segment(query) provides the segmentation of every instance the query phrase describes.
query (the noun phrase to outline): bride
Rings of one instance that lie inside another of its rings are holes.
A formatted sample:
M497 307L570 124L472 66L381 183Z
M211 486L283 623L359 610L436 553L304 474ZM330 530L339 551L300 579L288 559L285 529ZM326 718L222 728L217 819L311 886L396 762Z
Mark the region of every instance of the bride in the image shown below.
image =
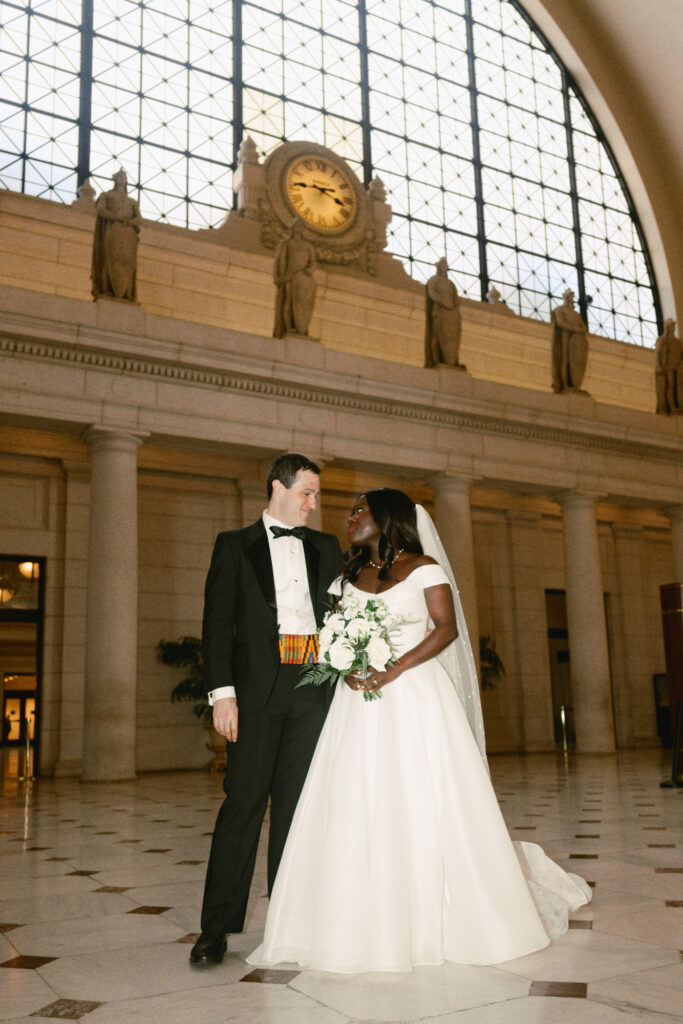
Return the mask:
M567 874L534 844L511 842L488 775L476 672L458 595L448 561L429 515L400 491L382 487L360 496L351 511L348 530L351 543L342 576L331 587L339 602L381 600L404 623L393 642L399 658L383 671L371 669L366 679L341 676L295 814L271 898L262 945L249 956L248 962L263 966L286 962L333 972L402 971L447 960L465 964L495 964L540 950L567 928L568 913L590 900L590 889L578 876ZM381 691L382 700L365 701L361 690Z

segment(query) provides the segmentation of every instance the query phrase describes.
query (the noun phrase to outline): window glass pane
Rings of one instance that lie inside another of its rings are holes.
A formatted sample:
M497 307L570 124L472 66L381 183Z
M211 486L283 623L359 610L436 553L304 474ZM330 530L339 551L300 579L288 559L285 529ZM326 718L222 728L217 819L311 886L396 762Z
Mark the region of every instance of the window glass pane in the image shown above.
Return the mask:
M285 140L308 138L339 152L367 180L376 174L384 180L394 212L390 246L419 280L432 273L434 260L445 253L460 292L481 299L485 272L515 311L545 319L567 285L590 298L590 329L650 345L656 336L655 300L642 241L624 185L588 109L564 80L562 68L513 0L366 0L363 13L356 0L242 0L241 81L233 80L233 0L94 0L91 124L78 125L81 96L81 0L0 0L0 186L71 202L75 195L79 142L90 147L90 170L97 190L110 187L111 174L123 164L145 216L192 227L218 225L232 199L233 97L240 97L243 126L264 156ZM366 62L369 87L366 108L360 91ZM361 48L361 20L366 30L367 52ZM577 267L582 263L587 274L579 282ZM369 123L363 132L364 109L369 110Z
M81 3L64 1L35 3L30 6L0 2L0 184L5 187L60 201L72 201L75 194L75 172L78 150L79 81L81 41L80 31Z
M192 227L216 226L222 221L233 196L229 170L232 160L232 4L227 0L148 0L143 6L130 0L95 0L94 15L91 172L96 187L106 188L119 163L128 172L131 191L137 191L143 216Z

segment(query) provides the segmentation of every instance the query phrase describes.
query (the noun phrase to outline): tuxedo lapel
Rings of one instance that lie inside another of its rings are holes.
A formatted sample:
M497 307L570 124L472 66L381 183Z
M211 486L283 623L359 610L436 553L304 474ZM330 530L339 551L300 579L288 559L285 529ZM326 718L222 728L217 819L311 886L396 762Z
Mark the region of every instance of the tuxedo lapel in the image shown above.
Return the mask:
M277 618L277 607L275 595L275 584L268 540L263 523L259 520L252 528L255 537L249 540L246 547L246 554L251 564L267 604Z
M317 620L317 599L319 576L319 569L320 553L317 547L310 540L307 535L303 542L310 596L313 608Z

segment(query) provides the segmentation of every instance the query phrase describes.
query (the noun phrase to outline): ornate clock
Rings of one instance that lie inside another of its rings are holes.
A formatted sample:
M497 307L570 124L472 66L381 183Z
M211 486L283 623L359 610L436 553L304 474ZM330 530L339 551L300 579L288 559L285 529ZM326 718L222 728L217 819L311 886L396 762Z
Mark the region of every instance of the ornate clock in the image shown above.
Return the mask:
M377 276L381 256L386 270L389 265L383 253L387 243L386 228L391 218L391 209L386 200L386 193L379 179L374 180L367 191L353 170L343 158L323 146L307 141L286 142L276 148L261 165L255 143L247 135L240 146L234 182L239 218L248 235L247 221L260 222L260 245L268 249L275 249L279 241L287 235L295 218L299 218L306 238L313 244L318 262L347 268ZM233 227L234 233L246 238L244 229Z
M308 227L320 232L338 234L347 231L353 224L358 212L359 202L351 176L338 159L305 152L292 159L284 171L283 182L285 196L294 214L298 214Z
M295 216L299 216L312 236L322 241L326 239L331 245L357 244L371 225L372 219L368 196L361 182L345 160L327 148L311 142L297 141L283 144L270 154L263 165L267 200L285 231Z

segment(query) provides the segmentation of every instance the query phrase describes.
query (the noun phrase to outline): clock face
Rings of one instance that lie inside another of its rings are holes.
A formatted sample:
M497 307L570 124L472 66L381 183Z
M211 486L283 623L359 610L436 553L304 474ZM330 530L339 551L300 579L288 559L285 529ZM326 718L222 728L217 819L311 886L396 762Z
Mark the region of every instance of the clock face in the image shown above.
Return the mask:
M309 227L324 232L339 233L351 226L357 213L358 201L353 184L346 173L332 161L321 156L305 154L294 159L286 170L284 180L286 196L293 209Z

